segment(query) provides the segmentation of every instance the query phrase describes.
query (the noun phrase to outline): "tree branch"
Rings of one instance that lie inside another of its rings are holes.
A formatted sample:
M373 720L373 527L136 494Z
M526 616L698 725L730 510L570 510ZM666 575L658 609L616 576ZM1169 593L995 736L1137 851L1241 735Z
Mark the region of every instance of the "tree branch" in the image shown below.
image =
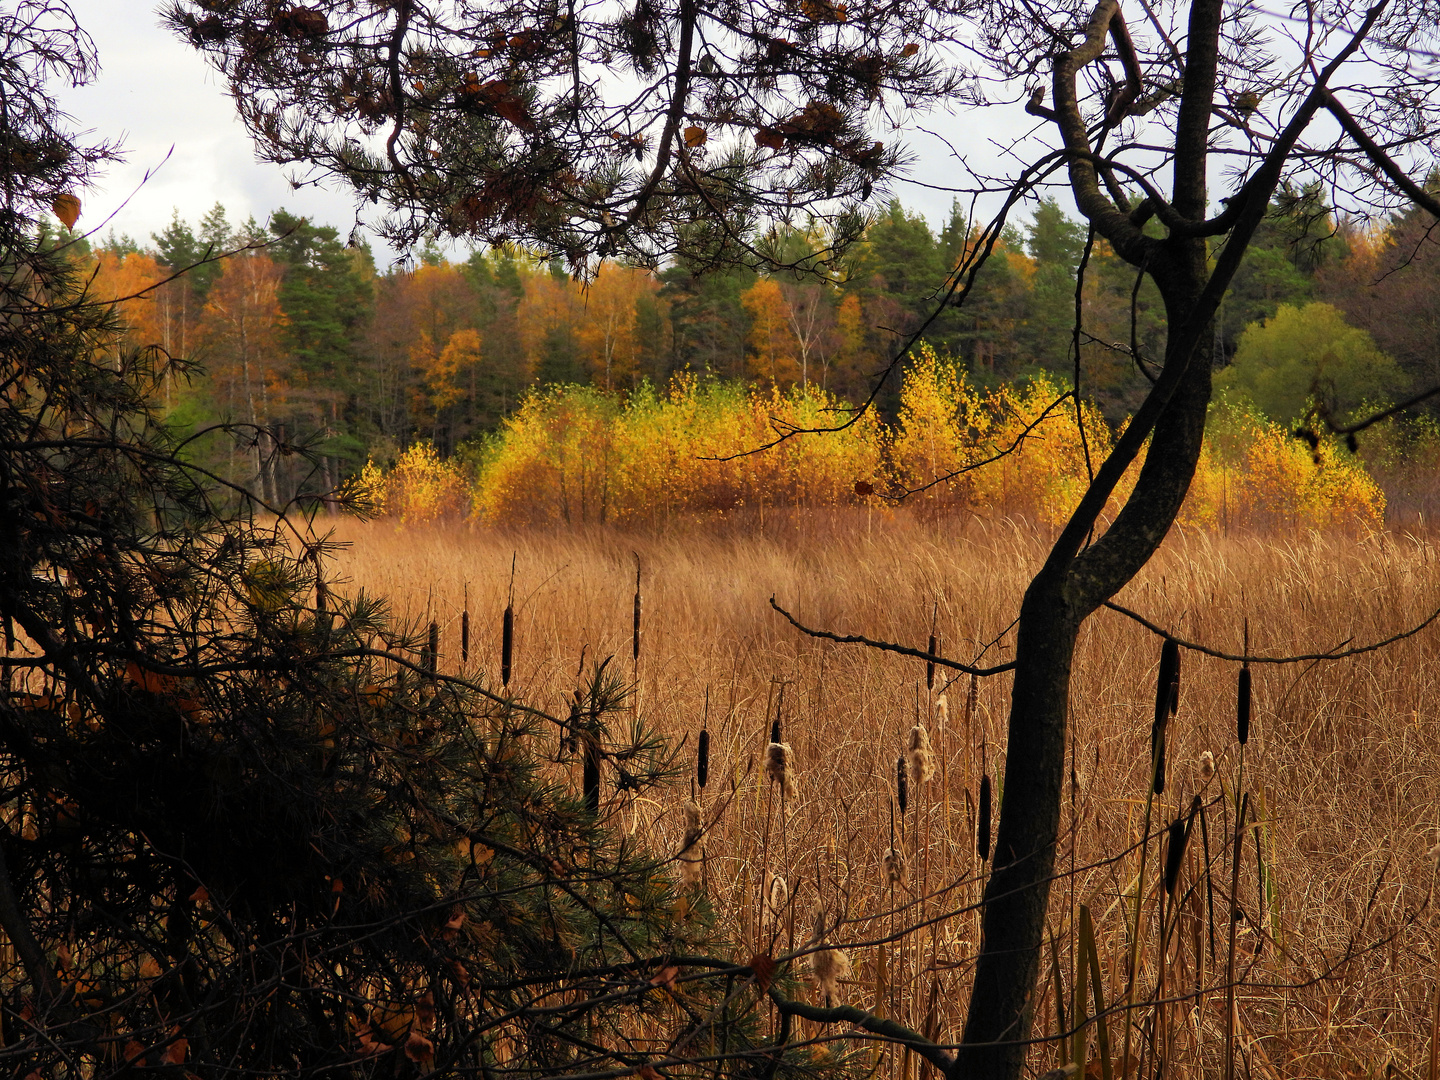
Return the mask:
M1181 638L1134 611L1112 601L1106 601L1102 606L1130 619L1163 638L1173 641L1181 648L1218 659L1235 662L1282 665L1303 662L1340 660L1376 651L1416 635L1440 619L1440 607L1416 625L1382 640L1348 649L1337 649L1325 652L1275 656L1255 655L1244 653L1230 653Z
M977 676L990 676L1011 670L1016 666L1013 661L985 668L969 665L941 656L934 655L925 651L871 639L856 635L844 636L807 627L796 620L790 613L779 606L772 594L769 605L784 617L797 629L808 636L840 643L861 645L912 657Z
M907 1047L942 1072L948 1074L955 1064L954 1055L923 1036L895 1021L886 1019L852 1006L821 1007L786 998L773 985L768 994L782 1015L796 1015L811 1021L824 1024L847 1023L862 1030Z

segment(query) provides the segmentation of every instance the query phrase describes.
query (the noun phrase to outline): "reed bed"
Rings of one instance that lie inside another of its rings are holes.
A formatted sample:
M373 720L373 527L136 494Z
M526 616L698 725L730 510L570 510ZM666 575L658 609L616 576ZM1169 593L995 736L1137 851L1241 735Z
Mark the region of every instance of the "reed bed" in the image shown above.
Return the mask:
M582 666L610 656L636 681L639 717L675 740L678 774L668 798L652 803L598 795L624 827L677 858L677 878L697 881L747 950L782 958L800 953L817 1001L838 999L897 1018L943 1042L958 1040L978 936L983 794L1002 797L1009 676L971 681L940 667L930 688L924 661L804 637L769 608L770 595L808 625L925 648L933 633L943 655L992 662L1012 656L1014 612L1047 541L1028 523L1011 519L941 521L857 511L770 518L764 526L652 534L340 522L334 586L382 593L419 624L438 623L438 668L460 672L462 620L468 622L469 671L499 688L504 611L514 605L510 693L567 716ZM1091 1075L1284 1077L1428 1076L1437 999L1436 912L1431 897L1440 837L1437 628L1347 661L1253 666L1253 713L1242 768L1236 732L1237 664L1183 652L1177 709L1164 728L1167 784L1151 796L1160 639L1117 613L1100 612L1084 628L1075 664L1070 785L1030 1057L1038 1073L1079 1058ZM1440 608L1440 553L1429 535L1309 533L1275 536L1179 531L1118 600L1187 638L1238 653L1247 621L1252 650L1264 654L1309 653L1388 638ZM900 1052L876 1060L891 1080L921 1080L923 1063ZM702 721L709 759L704 789L693 780ZM558 765L587 786L579 763Z

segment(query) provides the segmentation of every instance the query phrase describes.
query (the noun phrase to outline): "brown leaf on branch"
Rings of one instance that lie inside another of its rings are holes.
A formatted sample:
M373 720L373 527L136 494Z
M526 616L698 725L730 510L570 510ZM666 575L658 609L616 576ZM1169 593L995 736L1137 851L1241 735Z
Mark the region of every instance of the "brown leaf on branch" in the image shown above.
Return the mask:
M753 974L759 989L763 992L767 991L774 977L776 970L776 962L767 954L759 953L752 957L747 965Z
M80 215L81 209L80 200L73 193L65 192L56 197L52 205L53 210L57 218L69 229L73 229Z
M785 136L775 128L769 127L762 127L755 132L754 139L757 145L778 151L783 149L785 145Z

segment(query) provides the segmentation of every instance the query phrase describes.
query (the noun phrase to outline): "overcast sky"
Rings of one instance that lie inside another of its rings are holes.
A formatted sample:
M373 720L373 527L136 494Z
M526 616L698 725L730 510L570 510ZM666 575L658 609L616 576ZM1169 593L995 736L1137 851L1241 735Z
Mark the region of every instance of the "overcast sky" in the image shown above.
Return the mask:
M127 161L113 168L85 198L80 228L127 234L143 245L167 224L174 209L193 226L218 201L225 206L234 225L253 215L263 222L279 207L348 234L356 219L349 195L307 187L293 191L282 168L256 162L254 150L219 79L195 51L162 28L154 6L141 0L70 0L76 16L95 41L102 70L94 84L75 90L56 88L61 104L82 129L92 129L100 138L122 138ZM955 182L954 163L944 145L912 128L903 138L920 159L912 176L935 183ZM925 214L934 229L942 228L951 202L950 194L902 183L897 191L904 204ZM976 137L976 121L1005 123L984 109L963 119L930 117L938 129L967 132L972 149L984 153L984 142ZM377 260L383 267L395 254L372 240Z

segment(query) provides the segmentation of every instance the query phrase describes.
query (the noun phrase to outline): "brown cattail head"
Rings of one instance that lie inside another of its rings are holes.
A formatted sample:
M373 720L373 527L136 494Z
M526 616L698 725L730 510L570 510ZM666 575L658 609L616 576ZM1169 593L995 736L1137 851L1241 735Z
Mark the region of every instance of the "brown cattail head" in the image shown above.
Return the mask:
M427 654L427 669L433 677L438 672L438 659L440 636L440 630L438 622L432 621L429 627L429 640Z
M917 786L932 781L936 770L935 757L928 734L923 725L917 724L911 728L908 754L909 778L911 783Z
M782 796L788 800L793 800L797 793L796 780L792 748L787 744L778 742L772 742L767 746L764 771L767 779L780 785Z
M1173 897L1178 882L1179 874L1195 815L1200 807L1200 797L1196 796L1188 813L1183 817L1177 817L1168 828L1167 853L1164 874L1164 886L1167 893Z
M684 806L685 829L680 850L677 857L681 882L686 888L700 884L703 874L704 846L701 812L701 806L691 799Z
M905 886L907 871L906 863L903 854L897 849L892 847L885 856L883 862L883 868L886 882L891 885Z
M1248 742L1251 720L1251 673L1247 663L1241 670L1238 679L1237 712L1237 737L1241 746L1245 746Z
M991 843L991 785L988 773L981 776L977 829L977 855L982 862L989 858Z
M468 659L470 638L470 615L467 607L462 613L461 624L461 651L462 663L468 663Z
M512 668L514 636L514 616L513 605L506 605L502 620L502 644L501 671L502 685L507 686L511 678Z
M1178 703L1178 686L1180 658L1178 645L1172 638L1166 638L1163 644L1157 683L1152 738L1153 790L1155 794L1164 794L1166 767L1165 765L1166 731L1169 718L1174 712Z
M707 729L702 728L698 741L696 768L696 779L701 789L705 788L708 778L708 763L710 738Z
M908 790L906 766L906 756L903 754L898 757L896 768L897 800L902 818L908 807Z
M582 784L585 804L591 815L598 815L599 811L600 779L599 748L593 736L587 736L584 741L585 746Z
M641 614L642 610L641 583L641 574L639 560L637 555L636 585L633 604L632 643L632 659L637 662L640 650L641 638Z
M781 720L777 708L777 713L771 724L770 739L771 743L782 743L782 729Z
M935 680L935 662L929 659L926 666L926 682L927 690L933 691ZM937 651L938 642L936 634L932 633L929 637L927 652L931 657L939 655Z

